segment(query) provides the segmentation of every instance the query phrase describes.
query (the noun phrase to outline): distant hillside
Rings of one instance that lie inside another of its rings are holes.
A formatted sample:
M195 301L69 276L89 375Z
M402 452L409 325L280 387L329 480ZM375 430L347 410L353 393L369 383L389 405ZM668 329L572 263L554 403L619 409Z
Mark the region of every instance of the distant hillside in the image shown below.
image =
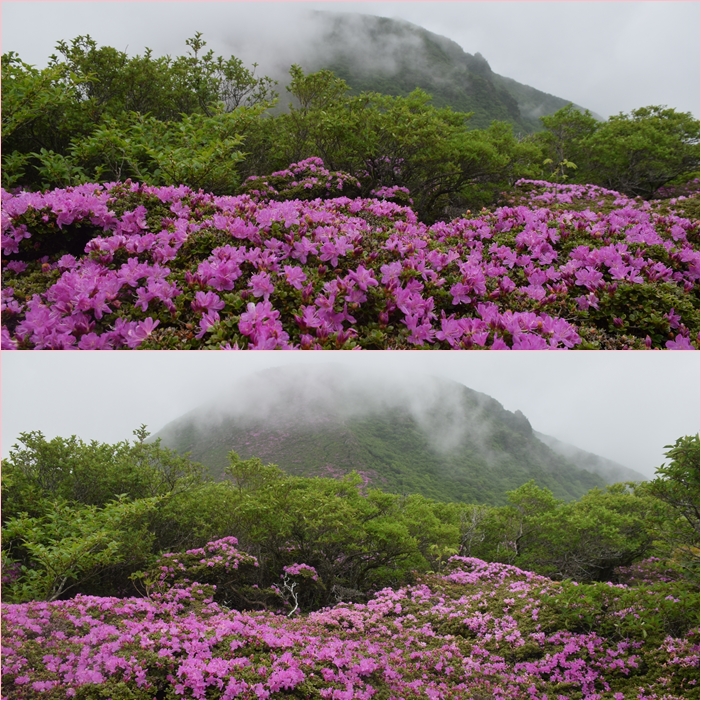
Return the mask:
M631 481L640 482L649 479L642 474L618 463L580 449L550 436L534 431L534 435L554 451L566 458L569 462L578 467L601 476L609 483Z
M529 133L543 129L538 117L551 114L570 102L492 72L488 62L481 54L468 54L454 41L405 21L361 14L313 12L318 30L315 56L298 61L307 70L329 69L348 83L354 93L368 90L402 97L418 87L433 95L436 107L448 106L458 111L475 112L470 123L474 128L485 128L494 120L509 121L520 133Z
M237 385L219 401L200 408L172 422L156 434L164 444L207 465L215 477L221 478L231 449L244 458L253 457L276 464L290 474L309 476L340 476L356 469L371 485L396 493L418 493L443 501L503 503L505 492L533 479L562 499L575 499L590 489L614 481L580 468L552 450L535 435L527 418L520 412L508 412L497 400L453 382L430 377L414 378L410 387L390 378L361 376L333 366L298 366L264 371Z

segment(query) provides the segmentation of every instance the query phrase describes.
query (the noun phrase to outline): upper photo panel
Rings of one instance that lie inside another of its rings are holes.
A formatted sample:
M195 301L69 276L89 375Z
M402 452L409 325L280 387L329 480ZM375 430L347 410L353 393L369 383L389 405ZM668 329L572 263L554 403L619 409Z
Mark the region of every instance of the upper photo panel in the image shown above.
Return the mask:
M2 2L2 350L231 349L699 350L699 3L655 2L550 2L254 2Z

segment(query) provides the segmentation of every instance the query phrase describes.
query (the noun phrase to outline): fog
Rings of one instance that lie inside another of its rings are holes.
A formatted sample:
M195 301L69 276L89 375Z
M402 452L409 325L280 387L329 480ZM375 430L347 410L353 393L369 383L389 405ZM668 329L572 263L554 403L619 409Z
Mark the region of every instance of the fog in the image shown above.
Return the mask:
M238 426L249 426L263 423L268 428L282 429L302 426L312 428L399 410L411 416L434 449L442 453L449 452L468 439L486 451L485 441L488 429L480 415L483 407L497 403L482 393L467 393L463 385L430 375L408 375L399 371L354 367L330 361L313 365L287 365L255 373L233 384L213 401L193 411L188 417L200 430L234 420Z
M318 44L312 10L359 13L402 19L455 41L466 53L483 55L494 72L582 106L604 117L648 105L664 105L699 116L699 3L663 0L644 2L256 2L2 2L2 52L15 51L28 63L45 66L58 41L89 33L102 45L109 45L133 55L149 47L158 55L180 55L186 52L185 40L200 30L211 49L227 57L232 53L248 64L259 63L258 75L268 72L283 76L279 91L284 94L284 76L291 62L314 58ZM385 56L388 69L395 58L389 42ZM357 47L358 56L363 56L363 44Z

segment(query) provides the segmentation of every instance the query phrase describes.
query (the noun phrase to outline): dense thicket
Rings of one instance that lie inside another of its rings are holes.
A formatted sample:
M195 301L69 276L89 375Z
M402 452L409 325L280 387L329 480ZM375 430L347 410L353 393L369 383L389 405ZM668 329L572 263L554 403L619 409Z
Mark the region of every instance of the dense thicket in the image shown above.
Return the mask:
M273 116L269 111L276 98L273 82L246 68L238 58L215 57L198 34L187 42L189 54L178 57L154 57L150 51L133 57L83 36L60 44L48 67L40 71L22 62L18 54L4 54L2 61L2 94L3 186L37 189L132 178L153 185L186 185L218 194L235 194L249 175L266 175L309 157L320 157L332 170L343 170L358 179L359 193L365 196L380 187L408 187L421 220L431 222L467 209L490 205L519 178L525 177L598 184L634 196L651 197L661 186L694 178L698 170L699 123L691 115L662 107L646 107L599 122L569 106L543 119L544 132L521 139L515 137L510 123L495 121L486 129L471 129L470 114L432 106L431 97L419 89L401 98L369 92L351 96L346 83L327 70L306 75L298 66L291 67L290 110Z
M246 586L269 587L285 566L303 562L315 568L320 581L311 607L332 603L336 586L351 590L361 597L374 589L410 582L416 572L441 571L450 556L461 555L514 565L558 579L572 578L581 581L614 581L619 569L655 555L692 580L698 576L698 436L681 438L669 451L670 461L650 484L623 483L591 491L577 501L563 502L531 481L508 493L507 506L440 502L414 494L401 496L363 487L361 478L354 472L343 479L291 477L255 458L243 460L232 452L226 480L216 483L207 478L202 467L154 443L144 443L145 431L140 428L136 442L111 445L58 438L47 441L39 431L22 435L3 468L3 564L6 584L2 595L10 600L57 599L80 592L112 595L133 592L133 573L148 569L162 553L186 551L234 535L243 550L256 557L260 566L250 573ZM217 595L265 605L265 600L222 588Z

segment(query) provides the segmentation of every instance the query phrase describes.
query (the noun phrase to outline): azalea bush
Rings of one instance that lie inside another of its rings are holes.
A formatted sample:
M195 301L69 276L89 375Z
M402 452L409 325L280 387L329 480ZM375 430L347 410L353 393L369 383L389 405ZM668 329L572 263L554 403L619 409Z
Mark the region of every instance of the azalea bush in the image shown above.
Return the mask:
M427 576L412 586L380 590L367 604L341 604L292 619L271 613L229 610L212 601L211 589L194 582L174 588L167 599L78 597L64 601L3 605L3 681L4 698L264 698L528 698L699 698L698 596L684 595L670 582L630 589L624 585L559 583L512 566L455 556L448 574Z
M353 180L327 171L319 159L311 159L251 185L249 195L216 196L182 186L157 187L129 182L84 185L42 193L2 191L3 313L2 347L9 349L201 349L398 349L697 348L699 344L699 258L698 221L678 215L668 202L664 213L650 204L593 186L552 184L544 181L519 181L512 205L426 226L410 207L383 198L337 197L326 186L332 179L342 189ZM325 198L275 200L277 193L306 188L326 190Z

